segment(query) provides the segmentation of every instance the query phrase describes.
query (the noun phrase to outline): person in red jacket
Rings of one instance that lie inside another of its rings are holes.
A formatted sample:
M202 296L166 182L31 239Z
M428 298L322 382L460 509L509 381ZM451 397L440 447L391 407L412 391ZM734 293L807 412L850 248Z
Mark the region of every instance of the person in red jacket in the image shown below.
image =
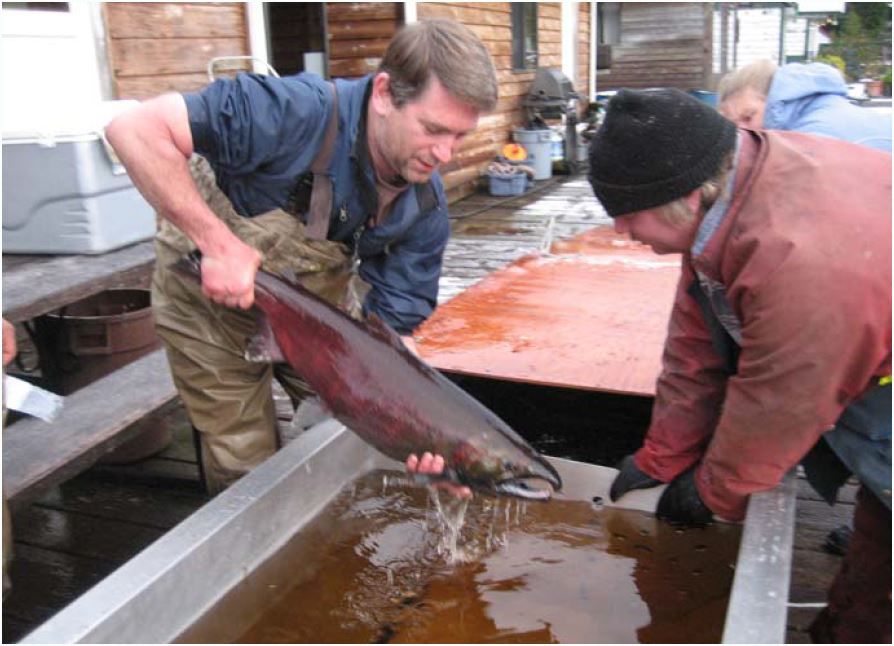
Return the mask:
M682 253L681 274L669 325L651 422L642 448L623 460L610 494L614 500L635 489L670 483L659 500L657 514L670 522L692 524L743 519L749 494L775 487L789 470L802 463L810 483L832 504L839 487L853 473L861 483L855 514L855 535L829 594L829 603L810 629L815 641L891 642L891 156L849 143L802 133L740 130L710 107L677 90L621 91L611 100L604 122L591 145L589 179L595 194L614 221L616 230L652 247L658 253Z

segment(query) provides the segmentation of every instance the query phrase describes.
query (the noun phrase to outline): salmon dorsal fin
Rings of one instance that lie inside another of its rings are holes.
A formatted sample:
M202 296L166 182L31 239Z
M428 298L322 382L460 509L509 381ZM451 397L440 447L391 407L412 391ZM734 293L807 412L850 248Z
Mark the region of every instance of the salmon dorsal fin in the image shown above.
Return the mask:
M371 313L366 319L366 323L368 330L372 336L399 350L406 350L406 347L398 334L385 323L381 319L377 314Z

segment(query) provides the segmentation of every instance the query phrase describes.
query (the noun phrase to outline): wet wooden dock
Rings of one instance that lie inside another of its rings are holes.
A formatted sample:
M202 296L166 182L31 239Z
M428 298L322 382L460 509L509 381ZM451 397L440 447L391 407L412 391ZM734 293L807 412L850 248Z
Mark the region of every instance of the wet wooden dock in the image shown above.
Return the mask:
M159 456L129 465L98 465L49 492L36 502L13 513L12 524L15 541L11 571L12 589L3 604L3 643L14 643L208 501L199 484L190 428L181 406L176 400L141 423L169 425L176 441ZM514 199L474 195L451 207L454 234L446 253L440 300L445 301L493 271L526 254L548 246L552 239L573 235L610 221L593 198L584 177L572 177L541 183L535 191ZM833 507L819 500L802 478L800 482L790 603L787 640L790 644L810 642L805 629L825 599L825 591L838 568L841 559L821 550L828 531L850 520L856 486L850 483L841 501Z

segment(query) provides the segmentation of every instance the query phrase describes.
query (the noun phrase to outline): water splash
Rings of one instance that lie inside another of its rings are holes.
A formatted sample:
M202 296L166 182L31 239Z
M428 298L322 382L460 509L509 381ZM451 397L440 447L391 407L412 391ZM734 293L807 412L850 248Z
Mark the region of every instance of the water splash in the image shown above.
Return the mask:
M442 531L440 543L438 545L438 553L446 556L449 563L460 563L474 560L475 556L459 545L459 537L465 522L465 517L469 503L469 499L457 499L446 493L447 500L442 502L440 492L435 490L430 492L435 507Z

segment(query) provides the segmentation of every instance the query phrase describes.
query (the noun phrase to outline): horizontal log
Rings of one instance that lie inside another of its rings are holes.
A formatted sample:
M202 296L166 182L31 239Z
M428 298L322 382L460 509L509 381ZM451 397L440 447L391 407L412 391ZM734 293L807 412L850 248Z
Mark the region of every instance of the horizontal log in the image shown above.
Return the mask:
M397 21L392 19L349 21L330 22L327 36L333 41L369 38L381 38L390 39L395 33L398 27Z
M448 4L452 6L456 6L477 9L485 9L489 11L503 13L511 13L511 2L467 2L431 3L425 2L420 4L420 6L433 5L439 5Z
M497 114L490 114L479 119L479 127L486 128L510 128L522 122L523 118L520 114L512 113L501 113Z
M329 66L329 73L332 78L353 78L362 76L376 71L381 61L381 57L368 57L364 58L356 58L330 59Z
M494 41L499 42L512 41L512 30L510 26L494 25L478 25L466 24L467 27L481 40L486 44Z
M561 42L557 40L552 42L538 42L538 54L540 57L554 55L561 55Z
M652 63L646 62L631 64L627 62L621 62L617 64L613 64L612 69L618 73L631 72L649 72L656 75L667 74L696 74L704 72L704 65L694 61L689 64L663 65L653 62Z
M102 3L109 39L132 38L196 38L245 37L246 33L245 11L241 4L233 3L192 3L164 2L158 3L136 2L116 3Z
M511 15L507 12L500 12L482 7L471 8L457 4L421 3L417 6L420 19L439 18L450 18L461 22L469 27L478 26L500 26L511 27Z
M116 79L116 99L131 99L144 100L166 92L193 92L201 89L209 83L207 74L203 73L197 74L156 75L150 76L125 77Z
M147 76L157 74L177 74L200 73L206 71L209 60L219 56L236 56L248 54L246 41L242 38L212 38L210 39L175 39L171 40L139 39L111 40L109 44L110 57L114 73L117 77L138 76Z
M371 39L364 40L334 41L330 42L329 53L331 59L382 57L391 39Z
M561 2L538 2L538 19L545 18L550 18L561 19Z
M450 162L451 170L455 168L465 168L471 165L476 165L482 162L488 162L493 160L499 155L501 146L495 143L458 153Z
M538 16L537 27L538 25L538 31L550 31L561 32L561 19L546 18Z
M396 20L402 15L402 3L390 2L356 2L352 3L330 2L325 4L329 25L336 21L349 20L383 20L387 19Z
M446 196L448 205L453 204L478 191L477 182L468 182L446 191Z
M487 166L488 162L481 162L481 163L464 168L448 174L442 177L445 189L448 190L452 188L468 182L477 180L483 173Z

